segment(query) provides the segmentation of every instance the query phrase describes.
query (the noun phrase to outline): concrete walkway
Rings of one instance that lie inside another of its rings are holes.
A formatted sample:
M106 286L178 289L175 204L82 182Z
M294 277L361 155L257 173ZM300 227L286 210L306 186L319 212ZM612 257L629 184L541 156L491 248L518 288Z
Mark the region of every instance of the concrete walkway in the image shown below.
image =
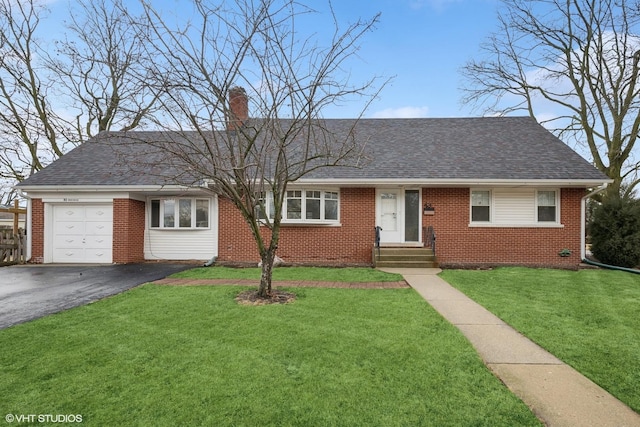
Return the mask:
M537 417L548 426L556 427L629 427L640 426L640 415L612 396L606 391L513 329L491 313L437 276L439 269L382 269L385 271L402 274L407 282L421 295L446 319L458 328L476 349L486 365L508 388L528 405Z

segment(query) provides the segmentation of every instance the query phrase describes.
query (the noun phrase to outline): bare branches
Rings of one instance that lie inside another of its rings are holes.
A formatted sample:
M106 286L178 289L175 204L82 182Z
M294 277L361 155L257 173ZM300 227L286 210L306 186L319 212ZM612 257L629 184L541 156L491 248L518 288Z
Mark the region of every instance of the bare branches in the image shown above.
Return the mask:
M150 26L148 45L154 52L156 67L154 74L167 76L167 91L160 99L163 110L156 123L160 127L183 132L179 143L171 143L171 154L184 163L184 168L206 179L215 192L232 201L243 215L253 234L264 266L269 269L277 246L283 205L288 185L320 168L339 166L356 167L361 160L364 142L353 132L357 119L339 133L329 128L322 119L323 108L356 95L367 101L377 95L379 88L374 88L375 78L355 85L349 81L348 63L356 55L360 41L374 26L379 16L360 21L341 29L335 18L329 23L335 30L328 40L319 40L317 36L297 26L300 19L314 11L293 0L238 0L213 6L207 2L196 1L193 14L188 21L169 21L146 0L142 0L145 17ZM274 217L261 218L266 193L272 194ZM242 92L244 106L238 111L233 108L235 101L226 98ZM264 275L269 281L260 285L270 287L270 273ZM271 232L263 235L264 228Z
M129 14L121 0L82 0L75 5L78 9L71 12L67 26L68 32L65 40L57 42L57 56L51 56L48 64L60 79L60 83L72 104L79 112L77 135L80 142L104 130L131 130L141 125L145 117L155 113L160 90L152 85L149 65L153 60L145 45L147 27L140 18Z
M29 2L16 2L9 0L0 0L0 97L0 134L4 150L0 156L0 165L5 165L0 175L17 179L21 179L42 168L44 159L61 155L64 148L58 138L66 123L54 112L48 98L52 90L52 82L42 77L43 67L38 58L41 53L37 45L36 31L46 10Z
M247 90L249 109L258 120L249 121L246 126L229 133L214 133L215 143L202 145L197 150L211 160L213 169L201 170L209 179L227 182L231 179L244 183L248 177L266 187L285 185L320 167L342 164L358 151L353 148L345 149L351 141L336 141L336 135L330 135L322 129L320 118L324 107L352 95L376 95L372 88L373 79L352 87L342 73L346 61L357 52L357 43L374 25L378 18L355 23L342 32L337 29L327 46L321 47L310 37L306 39L293 31L297 17L312 11L292 1L238 1L213 8L202 2L196 2L195 14L188 22L171 27L149 3L143 2L145 13L153 33L148 43L155 48L158 66L156 73L169 76L170 88L162 99L164 114L158 126L194 131L204 137L213 129L225 129L231 113L226 96L232 87L240 85Z
M45 11L29 1L0 0L0 27L4 54L0 61L0 130L5 136L0 157L0 176L21 180L65 152L64 143L77 144L105 130L130 130L144 125L168 131L158 140L143 140L155 155L144 152L131 163L149 162L148 173L162 175L169 169L181 171L165 178L179 184L207 188L232 201L242 213L256 240L259 252L269 269L277 246L282 208L288 184L324 167L357 167L362 160L363 142L354 131L358 117L338 132L328 127L321 117L324 107L357 97L366 107L384 85L375 78L355 83L350 80L349 62L356 57L361 39L374 28L379 16L341 27L333 14L327 23L319 22L322 16L313 24L335 29L325 41L299 21L315 12L295 0L242 0L213 2L196 0L174 17L156 9L150 0L134 3L121 0L79 0L71 12L64 37L53 51L36 39L38 25ZM267 218L265 227L259 214L266 192L273 194L275 218ZM153 163L160 155L172 168ZM126 132L134 141L136 132ZM233 93L237 100L227 99Z
M148 29L141 20L131 19L120 0L83 1L75 3L76 9L69 11L70 18L64 40L58 41L56 50L52 48L51 37L45 39L41 29L42 22L47 19L47 9L36 0L0 0L0 153L0 192L22 180L64 154L68 149L101 131L111 129L130 130L142 125L146 116L154 113L157 100L163 85L150 77L148 66L151 60L144 45L143 31Z
M588 147L595 165L616 181L610 190L617 193L626 168L636 168L629 159L637 138L640 122L640 107L638 93L638 52L640 48L640 37L636 37L638 20L637 5L627 1L549 0L503 0L504 7L500 15L500 27L481 48L484 59L468 61L462 71L467 83L463 102L474 105L489 114L523 112L555 128L556 133L566 141L578 141Z

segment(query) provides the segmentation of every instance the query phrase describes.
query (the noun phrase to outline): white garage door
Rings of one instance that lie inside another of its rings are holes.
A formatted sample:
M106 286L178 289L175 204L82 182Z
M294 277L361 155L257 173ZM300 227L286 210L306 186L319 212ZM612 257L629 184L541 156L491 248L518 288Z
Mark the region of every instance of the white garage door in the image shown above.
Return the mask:
M111 204L97 204L95 205L53 205L53 262L64 263L112 263L113 208Z

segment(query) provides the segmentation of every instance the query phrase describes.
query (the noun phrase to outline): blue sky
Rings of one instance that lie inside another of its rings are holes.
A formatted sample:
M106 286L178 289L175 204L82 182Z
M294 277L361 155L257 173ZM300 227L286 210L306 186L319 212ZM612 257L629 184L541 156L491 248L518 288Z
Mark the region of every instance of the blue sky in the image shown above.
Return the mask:
M459 70L471 57L478 57L478 46L497 26L497 0L348 0L333 4L337 14L346 21L355 21L359 16L367 17L381 11L381 21L374 32L365 37L360 54L359 67L352 69L353 73L372 73L394 77L393 81L384 89L380 97L368 110L367 117L456 117L479 115L467 106L461 105L461 77ZM350 117L354 115L349 108L335 108L325 114L329 117Z
M363 81L374 75L394 78L367 111L364 117L452 117L471 116L480 114L460 104L461 94L459 90L461 83L459 70L467 60L478 55L479 44L496 28L498 0L333 0L333 6L338 18L345 23L352 23L361 18L369 18L380 12L381 18L376 30L366 35L362 42L358 60L352 62L353 66L350 70L354 79ZM49 4L53 19L47 21L53 31L60 28L60 21L65 19L69 3L65 0L43 0ZM324 116L331 118L350 118L358 114L363 106L361 102L326 109ZM191 2L184 0L152 0L154 5L176 13ZM306 4L321 11L327 4L326 0L319 1L307 0ZM324 29L319 25L314 29L322 39ZM315 16L318 21L327 22L323 16Z

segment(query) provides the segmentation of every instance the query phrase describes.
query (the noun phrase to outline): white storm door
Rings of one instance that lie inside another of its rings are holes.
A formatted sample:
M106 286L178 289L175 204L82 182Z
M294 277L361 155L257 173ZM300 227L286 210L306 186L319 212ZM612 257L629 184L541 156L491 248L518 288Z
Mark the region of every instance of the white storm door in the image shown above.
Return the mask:
M390 189L382 189L377 191L378 224L382 229L380 232L380 239L381 243L397 243L403 241L403 225L401 221L401 215L400 208L403 198L402 190Z
M52 262L57 263L112 263L113 212L112 204L81 205L53 205L53 211Z

